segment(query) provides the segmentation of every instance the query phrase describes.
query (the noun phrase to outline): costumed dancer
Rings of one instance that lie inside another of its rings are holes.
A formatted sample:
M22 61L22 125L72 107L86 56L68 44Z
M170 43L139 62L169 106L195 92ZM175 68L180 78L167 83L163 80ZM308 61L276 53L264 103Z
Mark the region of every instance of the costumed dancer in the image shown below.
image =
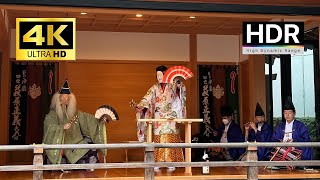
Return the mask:
M100 144L107 143L107 140L105 123L110 120L118 120L118 117L113 119L107 114L102 115L98 119L92 115L81 111L77 109L76 97L71 91L67 79L59 91L54 94L51 101L50 111L46 116L44 122L44 128L43 143L46 144L80 144L78 145L91 143ZM96 149L57 149L55 150L46 150L47 163L51 164L70 163L74 164L75 163L81 164L86 163L98 163L98 157ZM105 157L107 153L106 149L101 149L101 154Z
M176 79L174 83L163 83L163 75L168 68L164 66L160 66L156 68L156 70L158 83L154 84L147 92L147 93L136 107L137 109L137 119L144 119L142 118L151 119L153 118L158 119L172 119L177 118L181 119L186 118L186 88L180 80ZM153 138L155 143L181 143L180 132L177 123L169 120L166 122L153 122ZM183 152L181 148L155 148L155 162L180 162L184 161ZM138 133L139 141L143 142L145 139L146 123L138 123ZM167 169L171 171L175 170L174 166ZM155 170L158 171L160 167L155 167Z

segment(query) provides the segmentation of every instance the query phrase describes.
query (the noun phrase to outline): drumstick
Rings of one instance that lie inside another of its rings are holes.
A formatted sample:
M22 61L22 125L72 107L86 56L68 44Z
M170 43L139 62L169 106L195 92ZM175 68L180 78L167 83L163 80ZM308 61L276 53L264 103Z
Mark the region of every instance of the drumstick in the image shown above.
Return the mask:
M276 151L272 157L272 159L271 157L269 161L272 161L277 154L280 150L282 148L278 147L277 151ZM266 165L264 168L264 171L267 167Z
M269 161L272 161L279 151L280 151L281 147L278 147L277 151L276 151L272 157L271 157ZM264 171L267 167L266 165L264 168ZM282 140L279 141L282 142Z

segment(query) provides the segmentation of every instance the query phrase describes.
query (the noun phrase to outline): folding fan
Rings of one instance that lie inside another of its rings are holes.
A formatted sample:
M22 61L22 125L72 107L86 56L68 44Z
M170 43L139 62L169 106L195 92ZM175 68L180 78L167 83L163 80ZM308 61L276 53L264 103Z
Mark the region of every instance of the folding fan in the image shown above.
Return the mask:
M102 118L103 115L108 115L111 119L115 121L118 120L119 120L119 118L118 114L115 110L115 109L108 105L103 105L99 107L95 114L95 118L99 119Z
M174 66L170 68L169 68L165 73L163 77L163 83L173 83L174 78L177 77L181 77L185 79L185 80L190 78L193 77L193 73L187 68L183 66Z

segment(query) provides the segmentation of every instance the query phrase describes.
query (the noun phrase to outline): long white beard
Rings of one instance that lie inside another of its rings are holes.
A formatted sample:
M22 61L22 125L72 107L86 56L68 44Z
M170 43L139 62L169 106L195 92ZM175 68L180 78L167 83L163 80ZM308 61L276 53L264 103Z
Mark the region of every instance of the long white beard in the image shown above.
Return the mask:
M75 115L77 110L76 105L76 99L74 94L72 92L69 96L69 102L65 109L62 106L60 100L60 95L59 93L55 93L52 98L51 104L50 108L55 110L59 119L60 122L63 123L64 123L63 120L64 114L66 114L67 118L71 118Z

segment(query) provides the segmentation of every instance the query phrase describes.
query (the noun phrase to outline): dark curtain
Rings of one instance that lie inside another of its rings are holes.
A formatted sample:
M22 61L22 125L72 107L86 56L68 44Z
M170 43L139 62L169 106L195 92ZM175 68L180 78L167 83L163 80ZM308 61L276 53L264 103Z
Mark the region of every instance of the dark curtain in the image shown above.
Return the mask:
M213 65L211 73L213 78L213 97L214 111L213 111L215 119L214 119L216 127L219 127L221 124L221 116L220 109L225 103L226 105L226 97L225 93L226 85L226 76L224 66L216 66L218 65L214 66Z
M212 135L212 129L214 129L221 125L221 121L220 108L224 105L228 105L232 107L234 111L233 116L236 123L240 123L239 106L238 78L238 67L236 66L208 65L199 65L199 86L200 108L200 117L204 119L204 121L201 126L201 134L208 137Z
M239 124L240 123L239 106L239 102L238 83L238 70L236 66L227 66L223 69L225 69L226 90L226 104L227 104L234 110L233 117L235 122Z
M27 63L27 65L23 65L14 63L12 65L12 80L11 90L10 123L9 129L10 135L10 144L30 144L34 143L38 144L42 142L43 132L43 121L46 115L49 111L50 102L53 95L55 91L55 81L54 77L55 71L55 63ZM17 120L16 114L17 108L15 102L20 102L19 113L19 119L18 123L13 119L16 118ZM14 135L15 132L17 135L17 127L19 127L19 133L18 140L13 140L13 136L17 139ZM21 80L17 79L21 73ZM23 80L23 74L25 74L25 78ZM20 82L20 85L17 83Z
M11 78L10 104L10 109L9 132L9 144L12 145L18 145L25 144L27 115L27 66L13 63L12 65Z
M42 110L41 113L41 120L40 124L41 129L40 130L41 134L43 134L43 121L46 115L49 111L51 100L52 97L55 92L55 82L56 82L54 77L55 71L55 63L51 63L43 65L43 83L41 103Z
M203 122L201 125L201 130L200 132L202 136L204 136L208 137L213 136L213 129L215 128L213 112L213 105L212 84L211 71L212 67L210 66L199 66L199 85L200 91L199 89L200 103L200 116L203 120Z

